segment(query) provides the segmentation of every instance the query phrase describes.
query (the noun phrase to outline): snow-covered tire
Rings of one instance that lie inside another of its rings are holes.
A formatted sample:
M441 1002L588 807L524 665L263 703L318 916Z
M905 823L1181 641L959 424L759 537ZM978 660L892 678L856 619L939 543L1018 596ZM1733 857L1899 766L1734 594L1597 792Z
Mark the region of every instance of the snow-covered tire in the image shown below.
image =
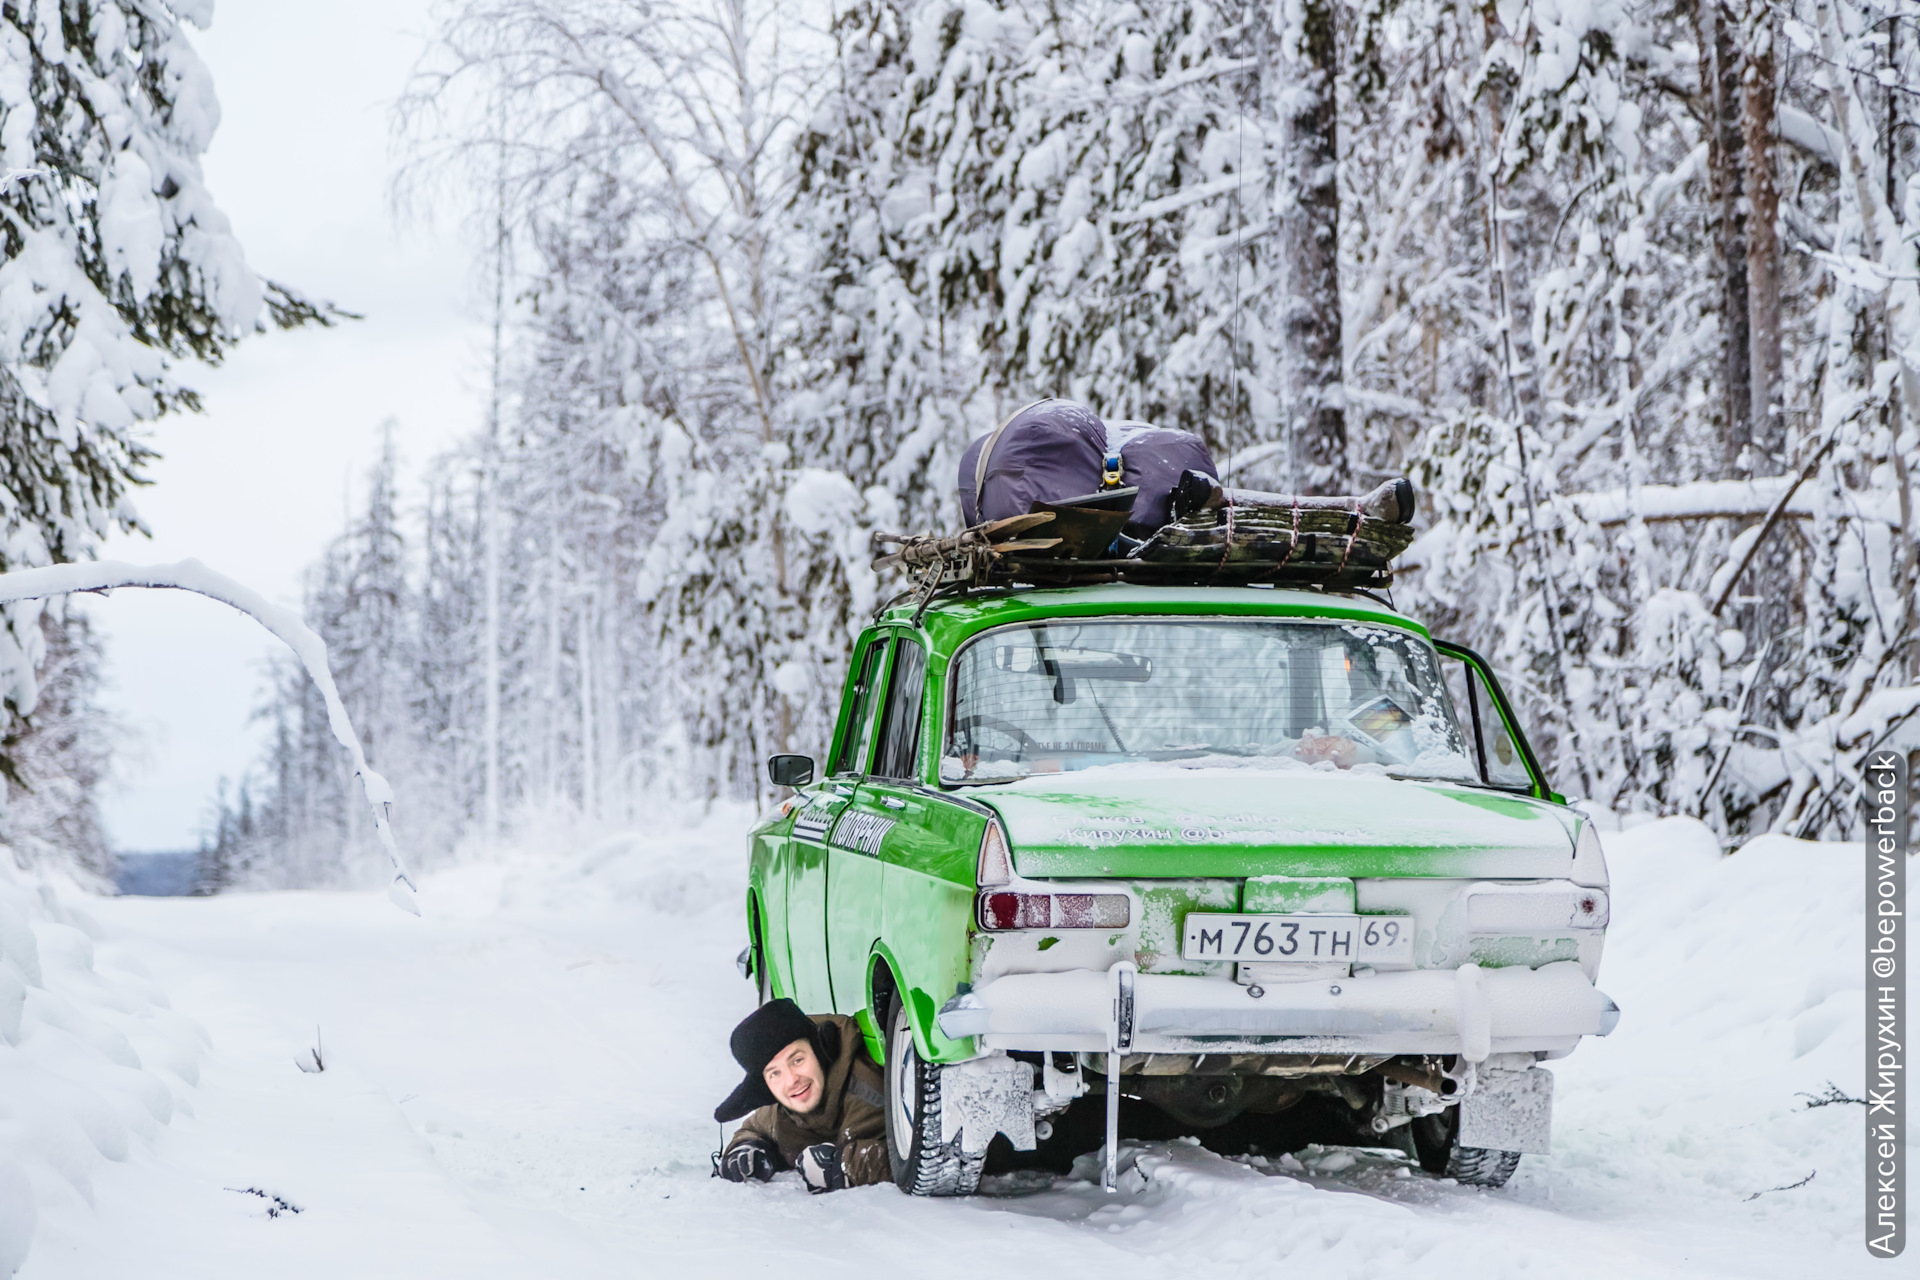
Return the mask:
M1462 1185L1495 1188L1505 1185L1517 1169L1523 1153L1501 1150L1460 1146L1456 1144L1451 1151L1445 1174Z
M1409 1125L1419 1163L1427 1172L1454 1179L1461 1185L1495 1188L1505 1185L1517 1169L1522 1153L1492 1149L1462 1146L1457 1143L1458 1107L1448 1107L1442 1112L1417 1118Z
M886 1072L886 1133L888 1150L895 1183L906 1194L926 1196L954 1196L974 1194L980 1181L985 1156L968 1157L962 1152L958 1136L950 1143L941 1143L941 1083L945 1068L919 1059L905 1005L897 995L890 1001Z

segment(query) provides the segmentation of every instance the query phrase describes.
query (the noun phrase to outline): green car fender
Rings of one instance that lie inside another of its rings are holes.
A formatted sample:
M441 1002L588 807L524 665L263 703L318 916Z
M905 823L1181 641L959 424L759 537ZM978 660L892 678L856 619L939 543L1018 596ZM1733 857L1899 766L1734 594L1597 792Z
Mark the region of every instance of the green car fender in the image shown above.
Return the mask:
M768 917L759 889L757 873L753 878L746 900L747 942L752 969L750 975L757 983L764 969L769 989L775 998L785 994L767 939Z
M746 941L754 968L754 977L758 979L760 966L764 966L768 977L768 988L776 998L788 993L788 984L784 972L784 935L773 915L775 909L768 899L765 882L766 868L761 858L755 857L750 861L745 905Z
M874 966L883 960L901 992L922 1060L948 1064L974 1057L978 1051L972 1037L952 1041L940 1031L936 1020L939 1009L970 979L978 850L993 809L972 799L922 786L888 788L906 806L898 811L907 819L890 832L882 927L872 949ZM870 993L868 1002L877 1020L885 1015Z
M766 967L770 990L775 997L791 995L793 986L788 954L788 931L785 879L787 860L786 848L791 816L781 814L757 824L749 834L750 850L745 901L746 942L758 963Z
M876 1062L885 1062L887 1029L884 1024L885 1010L880 1007L878 985L875 980L883 964L893 977L903 998L918 1055L925 1062L951 1063L976 1056L975 1039L950 1040L937 1029L936 1017L941 1004L954 993L939 995L926 986L915 983L892 949L884 940L875 943L870 957L865 1005L856 1015Z

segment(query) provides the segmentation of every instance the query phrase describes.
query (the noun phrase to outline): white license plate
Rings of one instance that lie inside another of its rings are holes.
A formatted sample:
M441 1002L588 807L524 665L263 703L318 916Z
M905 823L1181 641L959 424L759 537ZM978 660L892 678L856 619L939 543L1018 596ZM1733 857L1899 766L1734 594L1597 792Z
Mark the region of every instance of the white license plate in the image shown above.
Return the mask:
M1411 960L1412 926L1411 918L1333 914L1234 914L1191 912L1185 917L1182 956L1190 960L1221 960L1248 963L1361 963L1406 962Z

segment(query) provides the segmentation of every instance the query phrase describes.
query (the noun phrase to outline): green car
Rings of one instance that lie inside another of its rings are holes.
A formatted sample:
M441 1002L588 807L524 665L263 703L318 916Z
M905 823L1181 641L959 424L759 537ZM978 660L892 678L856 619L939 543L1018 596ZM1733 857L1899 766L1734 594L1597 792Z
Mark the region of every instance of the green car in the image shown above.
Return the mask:
M1110 1187L1124 1097L1128 1129L1141 1136L1196 1135L1223 1150L1281 1142L1285 1121L1312 1116L1310 1140L1401 1147L1431 1171L1486 1186L1505 1182L1523 1153L1547 1151L1553 1076L1536 1066L1612 1029L1619 1010L1595 985L1608 917L1607 874L1597 835L1548 785L1488 665L1372 597L1301 589L1110 585L984 591L886 611L858 638L825 770L805 756L775 756L769 772L796 793L753 831L744 968L769 998L856 1016L887 1079L887 1130L897 1184L911 1194L974 1192L992 1145L1006 1162L1058 1166L1104 1142Z

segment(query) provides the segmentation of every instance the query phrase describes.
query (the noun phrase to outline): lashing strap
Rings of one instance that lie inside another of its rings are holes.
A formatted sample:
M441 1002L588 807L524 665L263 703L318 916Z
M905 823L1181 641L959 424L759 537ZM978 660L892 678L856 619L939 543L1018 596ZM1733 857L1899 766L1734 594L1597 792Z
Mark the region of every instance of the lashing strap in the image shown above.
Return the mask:
M1013 421L1028 409L1045 401L1045 396L1021 407L1000 424L986 441L976 461L974 514L976 523L984 518L983 509L983 495L984 481L988 473L990 460L998 441Z

